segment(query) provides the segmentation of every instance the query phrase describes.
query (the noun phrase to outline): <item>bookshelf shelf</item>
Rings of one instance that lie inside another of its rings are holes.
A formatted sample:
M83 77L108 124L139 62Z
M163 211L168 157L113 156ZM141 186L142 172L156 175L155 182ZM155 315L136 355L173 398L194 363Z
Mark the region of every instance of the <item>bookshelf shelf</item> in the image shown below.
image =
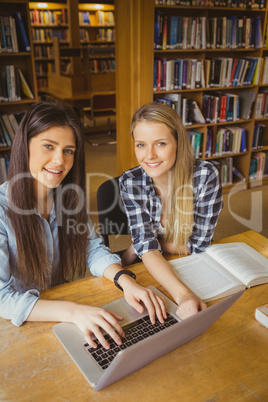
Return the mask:
M10 151L11 149L11 147L0 147L0 152Z

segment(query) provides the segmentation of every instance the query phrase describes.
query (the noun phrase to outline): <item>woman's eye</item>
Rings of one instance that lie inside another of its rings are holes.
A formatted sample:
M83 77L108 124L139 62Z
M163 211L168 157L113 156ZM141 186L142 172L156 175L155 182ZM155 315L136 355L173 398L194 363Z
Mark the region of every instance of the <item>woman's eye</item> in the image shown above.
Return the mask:
M74 150L70 149L66 149L65 152L66 153L70 155L73 155L74 154Z
M141 148L145 145L143 144L137 144L138 149L139 148Z
M44 146L45 148L50 150L51 148L52 150L52 145L50 144L45 144Z
M159 142L158 145L160 146L162 146L167 145L163 142Z

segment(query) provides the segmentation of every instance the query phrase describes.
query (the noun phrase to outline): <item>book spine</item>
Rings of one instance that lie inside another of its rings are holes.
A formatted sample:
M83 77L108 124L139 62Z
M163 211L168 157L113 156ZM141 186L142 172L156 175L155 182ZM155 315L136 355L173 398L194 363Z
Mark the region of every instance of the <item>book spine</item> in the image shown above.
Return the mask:
M19 11L18 10L15 14L15 18L17 30L18 34L19 33L18 37L19 36L21 47L21 51L29 52L31 51L30 47L29 42L25 28L21 15Z

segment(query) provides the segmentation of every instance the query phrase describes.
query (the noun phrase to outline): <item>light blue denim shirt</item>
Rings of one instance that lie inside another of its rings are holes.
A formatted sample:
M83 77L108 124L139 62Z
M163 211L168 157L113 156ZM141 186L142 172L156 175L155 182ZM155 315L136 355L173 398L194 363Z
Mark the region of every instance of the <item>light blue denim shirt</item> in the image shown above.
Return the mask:
M28 288L24 283L13 276L14 268L17 262L17 249L15 235L13 228L10 221L5 212L8 208L7 201L7 197L8 181L0 186L0 316L6 319L10 319L13 324L17 326L21 326L30 313L36 302L40 297L39 291L36 289L34 284ZM90 220L88 221L90 235L87 247L87 264L92 274L98 276L102 276L105 270L110 264L117 263L121 264L121 260L117 255L111 254L109 250L102 242L102 238L96 233ZM40 214L36 212L40 219L44 232L47 245L47 260L51 267L51 272L57 269L59 258L58 235L58 228L56 220L54 205L49 217L49 222L42 218ZM48 282L47 287L52 285ZM29 250L31 245L29 242Z

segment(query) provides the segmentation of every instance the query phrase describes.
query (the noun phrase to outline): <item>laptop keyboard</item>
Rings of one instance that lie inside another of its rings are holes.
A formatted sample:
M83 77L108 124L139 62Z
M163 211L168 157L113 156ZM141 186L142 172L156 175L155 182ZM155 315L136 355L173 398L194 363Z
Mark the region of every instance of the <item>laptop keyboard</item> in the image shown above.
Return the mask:
M120 346L108 335L104 336L110 344L110 349L108 350L101 345L98 340L95 340L98 348L91 348L87 342L83 345L99 365L102 369L106 369L120 350L123 350L137 343L142 340L151 336L179 322L171 316L171 315L167 313L167 318L163 325L157 320L155 324L151 324L149 316L146 316L134 322L123 327L126 337L122 339L122 343Z

